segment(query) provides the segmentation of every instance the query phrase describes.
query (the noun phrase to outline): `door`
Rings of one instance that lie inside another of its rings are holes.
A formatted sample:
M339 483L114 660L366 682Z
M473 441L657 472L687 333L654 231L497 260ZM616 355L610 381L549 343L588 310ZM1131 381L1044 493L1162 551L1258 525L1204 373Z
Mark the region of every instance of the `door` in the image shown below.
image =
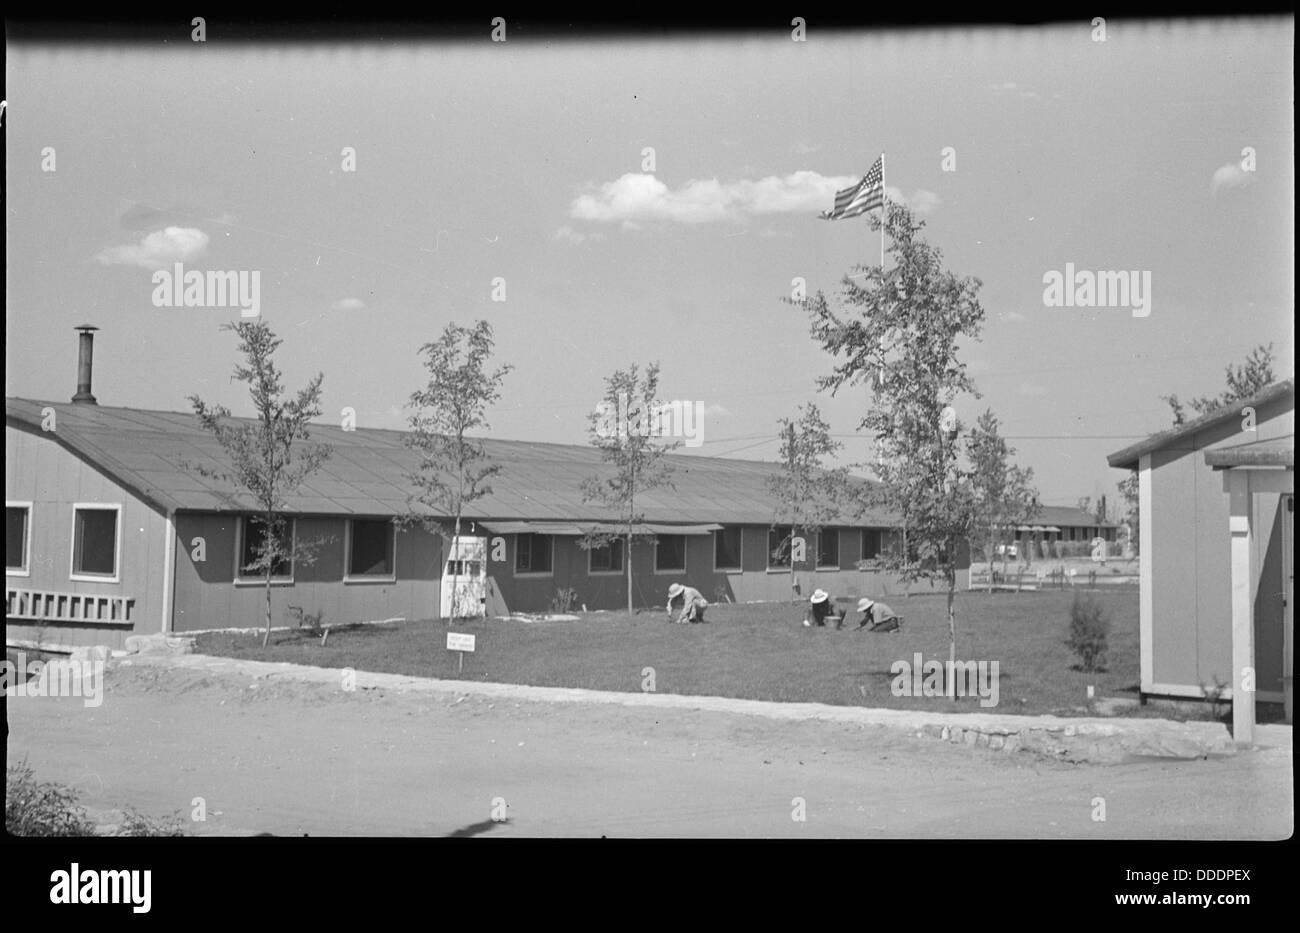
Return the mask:
M446 619L483 617L485 613L486 595L486 556L487 538L460 536L453 539L448 558L444 564L440 590L440 617Z
M1288 724L1292 722L1293 645L1293 580L1294 538L1293 516L1294 496L1287 496L1283 513L1282 560L1284 609L1283 610L1283 662L1282 666L1285 720Z

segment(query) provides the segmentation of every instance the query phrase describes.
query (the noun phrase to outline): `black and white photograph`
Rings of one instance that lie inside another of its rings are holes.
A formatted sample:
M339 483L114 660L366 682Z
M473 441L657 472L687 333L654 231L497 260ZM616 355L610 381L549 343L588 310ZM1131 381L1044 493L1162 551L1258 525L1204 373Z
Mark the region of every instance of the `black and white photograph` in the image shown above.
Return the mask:
M854 23L780 12L741 23L606 28L461 12L454 21L262 23L175 8L168 19L8 23L3 106L6 287L6 845L39 874L20 899L95 916L159 913L172 858L262 851L306 865L329 839L351 860L364 840L500 853L538 842L826 844L773 855L769 877L865 872L887 887L893 856L867 846L906 839L912 885L957 841L1046 846L1110 845L1079 898L1097 908L1262 906L1248 853L1293 837L1294 273L1295 265L1294 17L1290 10L1164 16L1041 14L1041 21ZM959 860L945 869L945 889L982 888L992 876ZM1119 844L1173 846L1121 860Z

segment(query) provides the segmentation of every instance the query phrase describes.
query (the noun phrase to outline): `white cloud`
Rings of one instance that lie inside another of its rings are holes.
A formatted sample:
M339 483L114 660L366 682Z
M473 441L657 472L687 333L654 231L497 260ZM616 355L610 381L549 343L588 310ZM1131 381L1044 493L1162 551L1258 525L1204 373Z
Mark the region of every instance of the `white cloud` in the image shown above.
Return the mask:
M351 297L347 297L336 302L332 307L333 310L342 311L360 310L366 307L365 303L360 299Z
M586 233L580 232L568 225L563 225L556 230L555 235L556 239L576 244L580 244L589 240L600 240L604 239L604 235L598 232Z
M1016 82L1008 81L1009 82L996 83L988 85L988 89L999 95L1008 94L1014 94L1024 99L1039 99L1040 96L1038 92L1028 89L1021 88Z
M770 176L756 180L743 179L727 182L711 179L695 179L673 189L652 174L627 173L614 181L601 184L596 190L579 196L571 203L570 216L576 219L597 222L621 222L624 229L639 229L638 221L664 221L691 224L741 220L748 216L789 213L818 214L832 207L836 192L860 181L861 176L824 176L816 172L800 170L785 176ZM938 194L921 188L910 195L887 185L888 196L922 214L933 212L942 201ZM556 236L571 239L575 231L562 226Z
M629 173L612 182L606 182L593 192L581 195L572 202L569 215L577 219L601 222L669 221L692 224L738 219L746 215L800 212L817 213L833 205L835 192L860 180L860 176L825 176L809 171L798 171L782 177L771 176L757 180L744 179L728 182L711 179L690 180L677 189L671 189L654 175Z
M1044 396L1048 393L1048 389L1043 386L1028 382L1024 382L1020 384L1018 391L1023 395L1034 397Z
M104 265L134 265L153 270L161 269L177 262L189 261L203 254L209 242L209 236L200 229L169 226L145 236L139 243L107 248L96 255L95 260Z
M1244 170L1238 162L1230 162L1216 169L1212 177L1212 193L1216 194L1222 188L1235 188L1247 186L1254 181L1254 174Z
M891 201L905 204L916 214L930 214L942 203L942 199L937 193L924 189L918 189L909 196L904 194L901 189L886 185L886 192Z
M720 404L705 404L700 412L707 417L730 417L733 413L724 406Z
M1021 323L1027 321L1026 316L1016 311L1007 311L1009 312L1004 312L999 315L1000 319L1015 323Z

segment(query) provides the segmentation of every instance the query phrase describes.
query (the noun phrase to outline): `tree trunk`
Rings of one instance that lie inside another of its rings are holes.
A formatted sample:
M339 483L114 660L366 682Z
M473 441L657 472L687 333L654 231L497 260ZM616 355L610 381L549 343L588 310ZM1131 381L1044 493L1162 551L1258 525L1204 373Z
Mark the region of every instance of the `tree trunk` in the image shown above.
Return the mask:
M795 571L794 551L795 531L795 527L792 523L789 545L790 579L790 592L792 602L795 602L795 597L797 582Z
M272 568L269 564L265 572L265 628L262 646L265 650L268 644L271 627L271 618L272 614L271 601L271 584Z
M948 681L950 698L954 702L956 701L955 682L956 657L955 646L955 618L954 607L955 573L950 572L948 576L947 609L950 642L949 651Z
M460 608L460 592L458 587L461 565L458 550L458 543L460 535L461 520L459 512L455 518L452 546L453 571L452 578L451 620L454 621L458 616Z
M627 611L630 617L633 615L633 597L631 550L632 543L631 524L629 523L629 530L625 537L625 563L627 594Z
M272 620L271 582L275 563L271 559L274 555L271 550L274 530L272 523L273 513L269 510L266 514L264 530L264 554L267 558L267 564L264 571L265 607L265 628L262 646L264 649L268 646Z

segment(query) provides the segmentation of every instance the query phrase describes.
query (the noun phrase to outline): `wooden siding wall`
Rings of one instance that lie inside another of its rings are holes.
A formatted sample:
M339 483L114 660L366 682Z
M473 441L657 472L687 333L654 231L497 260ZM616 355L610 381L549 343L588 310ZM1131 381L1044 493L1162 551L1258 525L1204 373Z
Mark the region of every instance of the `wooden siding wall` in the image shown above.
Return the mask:
M1151 560L1152 614L1152 676L1155 684L1196 690L1222 680L1232 686L1231 617L1231 576L1228 496L1223 487L1223 474L1204 463L1204 450L1285 436L1294 431L1294 412L1261 412L1255 435L1245 435L1233 425L1212 435L1195 438L1195 450L1162 451L1152 455L1152 549ZM1280 691L1282 670L1281 521L1282 496L1258 493L1252 497L1252 602L1255 612L1257 691Z
M6 500L31 502L29 576L7 575L7 586L23 589L133 597L132 625L47 622L42 633L33 625L6 622L7 640L34 642L40 637L53 648L100 644L122 649L127 635L158 633L162 627L163 567L166 517L50 438L6 425ZM121 504L118 561L119 582L70 580L74 503Z
M313 562L296 564L292 584L272 584L272 626L289 624L288 606L300 606L308 613L321 613L323 623L373 621L391 618L430 619L438 616L441 554L441 538L420 529L398 532L396 540L396 582L344 582L346 519L335 517L305 517L296 520L296 539L300 544L317 541ZM174 631L181 632L204 629L259 627L265 620L265 589L259 584L234 583L238 519L232 514L180 513L176 521L178 541L174 611ZM204 561L196 561L197 539L203 539Z
M686 571L655 572L653 561L653 545L639 542L633 546L633 605L638 608L662 609L666 604L668 586L677 581L698 589L709 602L791 601L790 573L767 569L768 526L742 526L742 570L721 572L714 568L714 536L686 535ZM549 611L557 590L570 588L576 591L575 609L618 609L626 606L626 574L587 574L588 554L578 546L576 538L556 535L553 539L553 566L551 574L514 574L516 535L505 535L505 561L489 562L489 614ZM796 566L802 600L819 587L835 596L898 596L907 590L893 574L858 570L853 566L860 556L861 536L859 529L839 529L840 570L815 570L810 563ZM968 583L968 555L964 554L957 587L964 590ZM928 584L913 584L912 592L928 591ZM809 543L808 556L816 558L815 540Z

